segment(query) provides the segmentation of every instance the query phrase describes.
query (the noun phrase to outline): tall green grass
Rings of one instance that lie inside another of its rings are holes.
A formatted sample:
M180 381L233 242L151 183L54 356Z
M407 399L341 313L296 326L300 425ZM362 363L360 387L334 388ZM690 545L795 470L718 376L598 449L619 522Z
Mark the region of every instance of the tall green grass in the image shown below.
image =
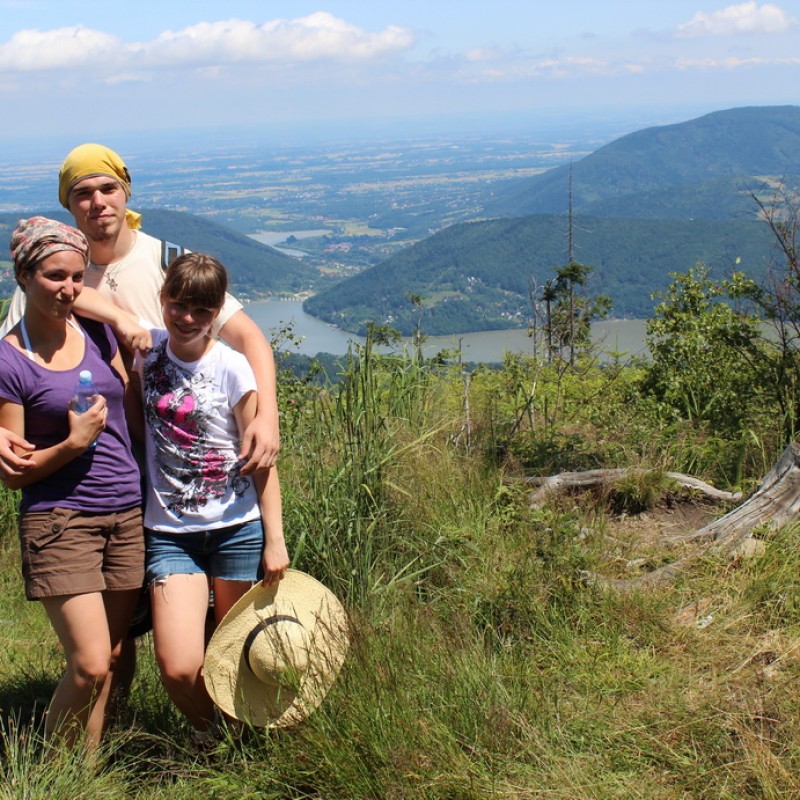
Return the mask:
M755 562L702 561L675 586L624 596L602 591L583 576L621 568L610 534L613 504L575 496L543 508L530 508L521 475L527 471L555 471L577 465L652 466L654 478L618 488L620 511L652 513L661 467L676 468L658 445L667 441L666 428L645 415L631 420L632 380L588 371L582 403L578 384L532 387L535 375L521 362L510 372L478 370L466 381L461 367L424 361L415 353L379 357L370 338L345 363L336 388L320 389L285 376L281 389L284 447L281 459L286 531L294 564L321 579L347 603L352 643L343 670L322 706L305 723L288 730L228 731L208 753L190 750L185 724L160 685L148 636L139 641L139 670L128 702L95 763L70 752L47 752L39 739L42 708L61 671L60 653L39 606L23 600L10 495L0 493L7 525L0 535L0 751L0 799L9 798L288 798L441 800L491 798L721 798L800 796L800 732L794 695L800 668L797 577L800 548L792 528L765 542L765 553ZM702 627L681 611L695 604L713 621ZM702 434L694 431L690 449L700 453ZM757 430L752 451L769 439ZM745 458L742 476L753 478Z

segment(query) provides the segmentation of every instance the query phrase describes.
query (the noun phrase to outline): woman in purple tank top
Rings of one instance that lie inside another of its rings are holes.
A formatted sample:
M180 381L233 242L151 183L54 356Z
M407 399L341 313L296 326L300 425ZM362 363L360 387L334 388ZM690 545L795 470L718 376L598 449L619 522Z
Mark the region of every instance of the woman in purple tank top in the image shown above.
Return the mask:
M89 244L79 230L38 216L21 221L12 235L11 248L16 279L28 298L24 316L0 343L0 425L32 443L36 450L18 453L31 461L29 468L5 479L8 486L21 489L19 529L26 597L41 602L66 655L66 670L49 704L44 734L69 744L84 742L89 748L97 746L107 721L108 702L115 685L115 670L143 579L143 543L140 480L122 407L129 383L116 342L108 327L73 316L72 307L81 291ZM80 372L91 371L97 394L92 405L82 414L70 408Z

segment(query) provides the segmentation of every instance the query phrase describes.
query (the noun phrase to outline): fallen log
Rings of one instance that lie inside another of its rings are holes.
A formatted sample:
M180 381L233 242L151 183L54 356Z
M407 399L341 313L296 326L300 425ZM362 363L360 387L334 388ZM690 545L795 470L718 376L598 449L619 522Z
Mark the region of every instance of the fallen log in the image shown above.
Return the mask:
M800 446L791 443L757 489L746 501L723 516L679 540L688 543L698 543L700 547L690 555L634 579L600 581L606 586L620 590L628 590L672 582L691 562L701 556L714 552L721 552L731 556L741 552L756 528L777 529L795 519L800 507Z
M637 468L630 469L602 469L577 472L567 472L545 477L527 477L523 479L526 483L540 487L529 495L529 501L532 507L539 505L552 495L572 489L584 489L612 485L623 478L645 474L650 471ZM677 472L668 472L664 475L680 486L692 489L712 499L719 501L735 501L742 498L741 492L734 493L720 490L696 478Z
M672 542L697 545L691 554L632 579L613 580L594 575L585 576L591 581L612 588L622 590L638 589L671 582L691 563L701 556L714 552L733 555L740 554L757 529L775 530L796 519L800 506L800 445L791 442L755 492L744 502L724 515L701 528L676 538ZM565 473L547 478L527 480L540 487L531 496L531 503L539 503L550 493L571 488L586 488L616 481L632 472L628 470L595 470L582 473ZM701 481L678 473L666 473L675 481L716 499L733 500L740 498L740 493L727 493L717 490Z

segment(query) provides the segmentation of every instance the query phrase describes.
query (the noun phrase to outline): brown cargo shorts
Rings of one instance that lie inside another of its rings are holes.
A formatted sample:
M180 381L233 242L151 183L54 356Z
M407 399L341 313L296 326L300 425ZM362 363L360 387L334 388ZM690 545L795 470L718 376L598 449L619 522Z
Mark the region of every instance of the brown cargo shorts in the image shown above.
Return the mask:
M95 513L59 507L43 511L26 512L20 519L19 531L26 596L30 600L56 596L71 595L108 590L140 589L144 578L144 540L141 508L137 506L123 511Z

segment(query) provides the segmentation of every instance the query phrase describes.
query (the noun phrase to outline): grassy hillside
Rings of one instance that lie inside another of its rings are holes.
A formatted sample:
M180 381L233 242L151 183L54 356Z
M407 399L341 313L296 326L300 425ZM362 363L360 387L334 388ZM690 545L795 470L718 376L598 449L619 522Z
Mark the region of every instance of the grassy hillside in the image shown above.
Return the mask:
M523 359L467 376L408 357L376 360L366 349L347 369L338 390L314 390L302 382L281 381L283 451L281 469L287 539L295 565L319 578L343 599L350 615L350 647L343 671L319 710L301 725L280 731L231 728L205 753L190 749L187 729L158 681L150 635L139 640L138 670L132 695L98 760L44 747L39 736L43 707L62 669L62 655L39 604L24 601L11 497L0 491L0 621L0 795L4 798L179 800L322 798L329 800L477 800L511 798L686 800L800 796L800 724L797 713L800 540L796 526L759 534L760 555L730 560L706 551L675 585L621 593L600 589L591 576L636 576L690 552L669 542L724 510L678 491L663 477L663 469L686 469L726 489L732 485L721 464L742 463L740 488L750 488L777 454L774 407L754 408L741 442L686 422L674 428L638 393L638 371L585 368L573 375ZM578 494L531 506L527 475L600 466L647 467L647 474L593 494Z
M181 212L159 209L139 209L143 216L143 230L156 237L177 243L192 250L208 253L218 258L228 269L232 286L237 293L253 296L276 292L294 292L313 287L317 273L302 262L226 227L197 216ZM0 241L8 242L20 215L5 213L0 215ZM28 213L29 217L38 213L70 223L74 222L71 216L62 209Z
M553 268L564 264L567 256L567 219L563 216L534 216L455 225L403 251L384 262L308 299L303 306L309 313L354 332L363 333L371 320L387 324L410 336L419 320L419 312L408 299L409 292L423 297L422 330L432 335L525 326L529 313L529 291L532 280L539 287L554 275ZM670 272L684 271L702 260L718 275L728 272L740 258L737 268L756 276L762 275L773 254L773 243L765 224L752 221L662 220L577 217L575 221L576 260L596 268L587 291L612 296L614 314L621 317L649 317L652 311L651 293L667 287Z
M621 213L621 204L627 209L626 215L658 217L673 216L727 219L741 210L740 188L760 186L759 178L770 177L800 176L800 106L778 107L749 107L716 112L687 122L642 130L617 139L572 165L573 208L586 213L614 215ZM541 213L562 213L567 210L570 165L566 165L518 183L486 204L484 211L489 216L518 216Z

